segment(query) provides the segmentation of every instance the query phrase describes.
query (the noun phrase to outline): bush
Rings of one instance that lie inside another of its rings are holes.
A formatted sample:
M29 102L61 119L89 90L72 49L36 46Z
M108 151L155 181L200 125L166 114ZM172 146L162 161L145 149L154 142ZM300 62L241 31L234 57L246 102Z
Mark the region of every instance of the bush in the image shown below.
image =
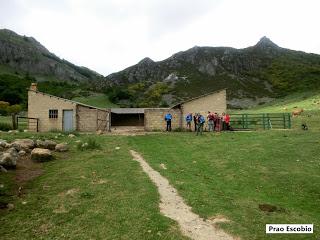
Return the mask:
M6 123L0 123L0 130L3 131L8 131L13 129L11 125L12 124Z
M77 149L81 151L88 150L101 149L101 145L97 142L95 138L88 138L86 141L78 143L77 145Z

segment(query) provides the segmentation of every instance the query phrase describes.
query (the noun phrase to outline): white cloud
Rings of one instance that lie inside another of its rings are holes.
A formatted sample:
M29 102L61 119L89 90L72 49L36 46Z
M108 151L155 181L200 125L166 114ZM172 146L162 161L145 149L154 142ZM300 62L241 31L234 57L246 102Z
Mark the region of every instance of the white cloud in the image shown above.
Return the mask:
M303 1L293 0L244 0L240 1L234 0L138 0L58 0L54 1L44 0L0 0L0 28L9 28L23 35L33 36L51 51L59 56L77 64L85 66L104 74L108 74L125 68L148 56L155 60L161 60L179 51L187 49L195 45L220 46L227 46L242 48L255 44L262 36L266 35L277 44L283 47L310 52L320 53L320 35L318 30L320 1L316 0L307 0Z

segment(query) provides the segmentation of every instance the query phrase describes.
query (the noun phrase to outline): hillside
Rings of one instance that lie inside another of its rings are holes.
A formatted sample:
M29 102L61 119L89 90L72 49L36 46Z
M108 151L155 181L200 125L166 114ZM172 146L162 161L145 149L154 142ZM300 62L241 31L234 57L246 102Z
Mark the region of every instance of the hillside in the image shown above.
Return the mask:
M115 101L121 102L133 105L144 105L144 99L150 99L150 95L159 95L152 104L159 105L170 105L178 101L223 88L228 88L228 103L231 108L245 108L269 102L280 96L284 96L299 91L306 91L320 87L320 55L312 54L281 48L264 36L256 45L242 49L238 49L227 47L194 47L186 51L179 52L162 61L155 62L149 58L144 59L135 65L106 77L106 84L116 96L118 93L121 97L114 97ZM156 86L162 86L162 91L153 91ZM140 94L132 93L131 89L138 89Z
M87 68L77 66L65 60L61 59L49 51L36 40L33 37L21 36L12 31L5 29L0 29L0 68L1 72L12 73L17 73L23 75L28 74L34 76L39 81L54 80L67 81L76 83L80 82L84 82L103 77L101 75Z
M90 90L96 91L102 83L103 76L87 68L77 66L63 59L61 59L49 51L36 40L32 37L23 36L19 35L12 31L5 29L0 29L0 100L9 102L12 104L21 104L26 105L26 90L30 85L31 82L38 82L39 90L47 92L61 97L68 98L87 96Z

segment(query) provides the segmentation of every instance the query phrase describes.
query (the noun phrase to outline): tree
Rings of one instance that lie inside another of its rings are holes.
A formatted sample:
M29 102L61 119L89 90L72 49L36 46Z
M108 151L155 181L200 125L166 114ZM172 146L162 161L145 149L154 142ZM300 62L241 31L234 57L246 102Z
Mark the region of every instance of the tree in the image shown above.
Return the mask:
M9 115L10 113L12 117L12 128L15 129L17 128L17 124L16 119L17 114L22 110L22 106L17 104L13 105L10 105L8 102L0 101L0 110L4 112Z

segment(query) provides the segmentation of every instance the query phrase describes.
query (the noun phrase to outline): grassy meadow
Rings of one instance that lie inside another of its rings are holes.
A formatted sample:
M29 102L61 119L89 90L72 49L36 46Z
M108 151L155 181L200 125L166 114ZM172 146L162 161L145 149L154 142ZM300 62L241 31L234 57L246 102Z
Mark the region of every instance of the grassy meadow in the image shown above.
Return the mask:
M23 188L25 192L20 198L15 195L18 185L14 182L15 172L0 173L0 182L2 186L0 190L0 201L9 201L15 205L14 211L0 210L0 225L1 239L113 239L186 239L179 233L177 224L160 214L158 205L159 197L156 189L148 178L141 170L137 162L133 161L130 156L126 137L95 137L101 148L81 151L77 149L75 140L65 137L59 137L59 141L71 143L71 150L67 153L55 153L56 160L42 164L44 174L30 182ZM17 135L0 135L0 138L12 139L18 137L31 137L31 134L21 133ZM53 138L54 134L47 135L37 135L37 138ZM87 141L88 136L78 136L76 140ZM115 150L117 146L121 146L120 150Z
M219 224L223 229L242 239L316 239L320 237L319 227L320 223L320 167L319 150L320 140L318 132L312 132L287 130L283 131L232 132L217 134L207 133L197 137L192 133L155 134L140 136L89 136L81 134L74 138L59 136L58 140L54 138L58 133L39 134L23 133L0 135L2 139L9 139L29 137L53 139L59 142L69 142L71 149L68 153L55 153L55 160L41 165L45 173L24 185L25 194L19 197L15 194L19 184L14 181L15 175L14 170L0 174L0 182L3 186L0 190L0 201L10 201L16 206L12 211L0 210L1 218L0 230L4 239L187 239L182 236L176 223L161 215L159 211L159 195L156 188L129 154L130 148L140 152L153 168L165 176L197 214L206 219L221 215L227 217L231 222ZM311 235L265 235L265 223L314 223L315 233ZM86 143L88 138L95 139L101 148L81 151L77 147L76 139ZM264 212L259 209L259 204L271 204L278 209L274 212ZM165 163L166 170L159 165Z

